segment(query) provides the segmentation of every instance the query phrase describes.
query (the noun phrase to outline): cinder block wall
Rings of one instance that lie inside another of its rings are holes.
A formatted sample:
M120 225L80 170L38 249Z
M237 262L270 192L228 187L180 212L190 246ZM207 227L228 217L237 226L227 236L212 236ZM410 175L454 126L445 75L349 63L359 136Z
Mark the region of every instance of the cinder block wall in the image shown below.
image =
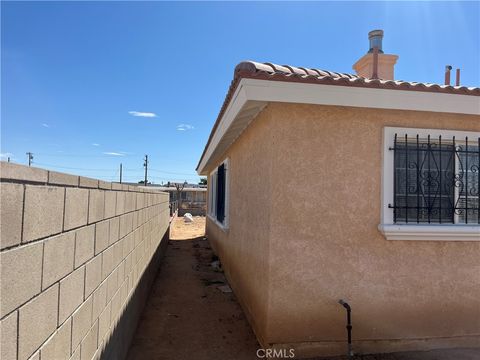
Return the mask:
M1 326L0 359L5 360L42 359L77 359L124 358L159 262L159 255L168 238L169 219L168 194L149 189L113 183L1 162L0 172L1 184L0 316Z

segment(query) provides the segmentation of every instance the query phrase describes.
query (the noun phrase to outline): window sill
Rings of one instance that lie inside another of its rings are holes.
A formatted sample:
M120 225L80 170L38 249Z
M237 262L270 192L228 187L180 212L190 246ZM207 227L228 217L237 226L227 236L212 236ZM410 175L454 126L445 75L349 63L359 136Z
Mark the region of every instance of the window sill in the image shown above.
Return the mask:
M440 224L434 225L420 225L415 224L409 225L381 224L378 227L379 231L384 235L387 240L408 240L431 241L480 241L480 225L444 225Z
M222 231L227 232L228 228L228 225L220 223L216 218L209 214L207 214L208 218L218 226Z

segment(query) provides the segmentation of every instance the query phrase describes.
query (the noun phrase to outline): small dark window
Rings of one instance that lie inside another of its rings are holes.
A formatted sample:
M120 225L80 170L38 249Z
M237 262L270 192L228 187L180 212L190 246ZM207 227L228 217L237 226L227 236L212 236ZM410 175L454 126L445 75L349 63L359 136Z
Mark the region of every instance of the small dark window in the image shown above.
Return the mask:
M225 164L223 164L218 167L217 176L217 183L216 206L216 214L217 220L221 223L223 223L225 216L225 193L226 187L225 180L226 178L225 173L226 169L225 168Z
M437 138L422 138L418 136L411 138L407 136L400 138L395 135L394 147L390 149L394 151L394 204L389 206L394 209L394 223L461 223L465 224L480 223L480 213L479 209L480 199L479 183L480 173L479 139L473 144L466 138L460 142L456 141L454 137L449 139Z

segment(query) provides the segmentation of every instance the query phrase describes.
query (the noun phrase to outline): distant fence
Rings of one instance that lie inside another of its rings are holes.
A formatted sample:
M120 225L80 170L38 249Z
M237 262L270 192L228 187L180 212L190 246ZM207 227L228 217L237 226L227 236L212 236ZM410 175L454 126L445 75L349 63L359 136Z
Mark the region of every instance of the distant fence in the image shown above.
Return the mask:
M182 208L178 209L178 216L182 216L188 213L192 214L194 216L205 216L206 214L206 210L202 208L196 207L194 208Z
M0 311L1 325L0 359L22 359L35 358L48 359L91 358L125 359L140 314L157 270L162 250L166 243L169 225L169 203L168 194L150 189L108 182L1 162L0 172L1 184L1 232L0 253L1 275L0 279L1 293Z

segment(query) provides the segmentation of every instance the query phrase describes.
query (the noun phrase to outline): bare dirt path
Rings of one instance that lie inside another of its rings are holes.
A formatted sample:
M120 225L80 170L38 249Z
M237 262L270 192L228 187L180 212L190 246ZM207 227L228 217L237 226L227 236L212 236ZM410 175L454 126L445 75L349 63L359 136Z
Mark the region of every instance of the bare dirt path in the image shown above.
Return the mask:
M232 293L225 293L217 288L226 283L223 273L216 271L211 265L213 253L207 240L203 238L204 232L205 218L195 217L195 224L183 225L183 219L175 219L171 229L171 236L162 265L143 313L128 355L128 360L147 360L180 359L196 360L231 359L248 360L256 358L255 354L259 346L253 333L241 309Z

